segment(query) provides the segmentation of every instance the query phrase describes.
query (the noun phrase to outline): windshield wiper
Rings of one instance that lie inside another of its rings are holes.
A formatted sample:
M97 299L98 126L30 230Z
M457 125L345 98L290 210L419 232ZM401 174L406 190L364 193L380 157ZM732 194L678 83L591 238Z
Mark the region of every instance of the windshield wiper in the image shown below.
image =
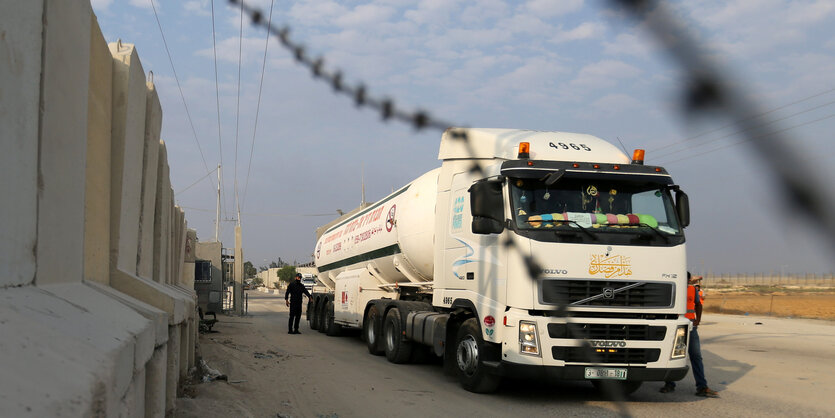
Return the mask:
M558 220L548 221L551 222L556 222L571 223L575 225L583 232L587 235L594 241L598 241L598 240L597 236L593 234L586 228L581 226L577 221L571 220L566 220L562 219L564 220ZM563 232L558 230L554 230L555 234L557 232Z
M637 225L649 228L651 230L665 241L665 243L669 243L669 237L661 233L660 231L653 227L645 223L640 223Z

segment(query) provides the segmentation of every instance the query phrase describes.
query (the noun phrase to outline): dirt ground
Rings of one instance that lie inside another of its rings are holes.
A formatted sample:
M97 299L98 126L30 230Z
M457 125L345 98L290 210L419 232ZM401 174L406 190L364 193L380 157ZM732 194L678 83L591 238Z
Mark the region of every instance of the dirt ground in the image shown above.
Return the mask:
M185 387L185 395L177 399L175 417L198 418L243 417L308 417L387 416L381 410L371 414L367 403L372 395L381 404L423 405L424 416L449 415L450 405L463 404L474 395L462 392L456 382L448 382L437 368L389 367L384 358L366 355L356 358L358 339L345 338L349 351L340 355L337 343L324 348L313 346L323 337L304 324L302 336L287 336L286 331L287 308L282 304L250 297L250 310L259 309L254 315L241 317L221 315L213 333L200 334L198 354L208 367L203 374L214 375L213 379L197 381ZM835 320L835 290L748 289L706 289L705 307L707 312ZM431 382L434 393L398 386L416 377L416 373L427 374L420 378ZM336 388L346 395L329 400L321 395ZM323 377L323 373L333 376L344 374L347 378ZM433 397L427 405L425 397ZM331 355L323 355L326 348ZM490 398L491 402L503 400Z
M304 373L307 356L301 342L286 335L286 313L279 318L259 316L217 316L222 321L215 326L212 333L201 334L198 351L200 359L205 361L209 369L208 375L220 373L220 377L210 381L194 382L186 387L185 396L177 399L175 417L196 418L244 417L287 417L310 416L308 412L298 408L310 396L305 393ZM274 310L286 312L284 305L276 302Z
M815 289L768 287L750 287L748 288L714 289L706 289L704 308L706 312L734 314L766 315L770 316L835 320L835 289Z

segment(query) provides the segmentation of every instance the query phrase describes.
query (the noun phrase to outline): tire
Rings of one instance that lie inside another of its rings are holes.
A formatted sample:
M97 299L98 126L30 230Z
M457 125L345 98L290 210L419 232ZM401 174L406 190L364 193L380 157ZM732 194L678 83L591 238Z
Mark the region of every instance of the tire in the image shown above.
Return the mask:
M383 339L386 357L391 362L397 364L407 363L411 357L412 351L412 343L404 338L403 331L403 326L399 308L395 306L387 314L384 322L383 331Z
M382 322L381 317L376 305L373 305L369 307L363 322L363 338L366 342L369 353L375 355L380 355L384 353L380 348Z
M326 306L325 311L324 320L324 324L326 329L325 333L329 336L339 336L341 332L341 325L334 323L334 305L333 301L329 301Z
M491 351L483 340L479 326L476 318L469 318L463 322L458 330L455 346L455 369L462 387L470 392L479 393L487 393L494 392L498 387L501 381L501 377L494 374L484 366L485 357L489 356Z
M592 380L592 384L597 390L603 394L611 397L611 391L615 389L615 396L626 396L632 394L640 388L643 382L641 381L625 381L603 380Z
M328 332L326 318L327 307L329 300L327 299L320 300L317 318L318 322L318 331L321 333L326 333Z
M313 330L315 330L316 322L316 315L315 302L311 298L308 303L306 314L309 326Z

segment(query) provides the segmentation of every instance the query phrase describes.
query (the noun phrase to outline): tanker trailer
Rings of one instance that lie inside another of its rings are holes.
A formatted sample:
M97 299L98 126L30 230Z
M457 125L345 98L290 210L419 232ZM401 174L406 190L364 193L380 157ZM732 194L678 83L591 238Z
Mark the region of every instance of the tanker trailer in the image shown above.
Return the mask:
M689 224L688 199L662 167L643 165L643 151L637 149L632 159L603 139L584 134L501 129L448 129L442 137L439 154L441 165L372 205L343 217L321 234L313 252L320 282L306 312L311 328L336 336L345 328L358 328L371 354L384 354L392 363L406 363L426 354L439 356L469 392L494 392L503 376L586 380L598 387L607 380L626 394L636 390L643 381L679 380L687 374L686 347L690 321L684 317L686 302L686 260L683 229ZM541 271L531 274L531 260L536 260ZM459 138L465 131L468 144Z

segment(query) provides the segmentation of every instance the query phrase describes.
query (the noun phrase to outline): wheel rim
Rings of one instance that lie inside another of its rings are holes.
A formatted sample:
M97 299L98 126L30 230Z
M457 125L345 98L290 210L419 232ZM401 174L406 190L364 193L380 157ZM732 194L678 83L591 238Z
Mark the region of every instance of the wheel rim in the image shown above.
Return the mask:
M385 336L387 347L389 351L394 351L395 347L395 334L393 331L393 325L389 323L389 324L386 325L385 330Z
M366 336L368 341L370 345L374 345L376 343L375 322L376 318L372 316L370 316L368 320L369 320L369 325L367 329L367 334Z
M457 349L457 363L460 370L467 376L472 376L476 371L478 367L479 356L478 349L478 345L475 339L472 335L467 335L464 339L459 342Z

